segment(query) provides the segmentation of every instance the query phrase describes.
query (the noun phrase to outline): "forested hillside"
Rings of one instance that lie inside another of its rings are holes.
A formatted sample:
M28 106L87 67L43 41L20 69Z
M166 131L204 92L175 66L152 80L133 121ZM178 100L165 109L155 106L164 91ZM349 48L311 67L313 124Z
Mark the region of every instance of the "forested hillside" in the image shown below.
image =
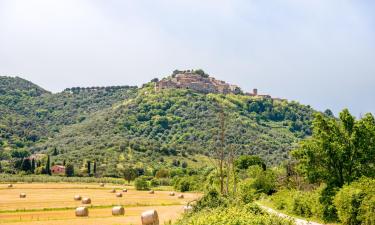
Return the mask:
M78 167L84 166L87 160L98 162L98 169L103 175L118 176L118 169L126 165L151 168L162 165L199 164L217 146L221 111L224 112L226 146L235 148L237 154L255 154L260 156L270 165L278 164L288 157L288 151L302 138L311 134L310 128L313 109L297 103L250 96L229 94L202 94L191 90L173 89L156 91L152 82L145 85L141 88L132 87L82 88L72 88L56 94L50 93L26 81L16 78L1 77L0 101L1 113L0 123L2 160L10 159L12 150L23 149L33 153L41 152L53 155L52 159L54 163L71 162Z

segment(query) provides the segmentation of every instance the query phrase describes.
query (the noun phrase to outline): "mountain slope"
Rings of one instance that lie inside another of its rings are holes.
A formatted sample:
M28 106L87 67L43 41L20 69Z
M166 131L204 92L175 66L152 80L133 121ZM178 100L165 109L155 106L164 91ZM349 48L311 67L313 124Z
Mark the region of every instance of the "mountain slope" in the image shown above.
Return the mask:
M54 94L50 93L30 82L20 78L4 77L0 77L0 148L6 146L10 148L21 148L25 146L32 146L36 142L51 137L58 132L61 127L72 124L79 123L93 112L109 107L114 103L130 97L136 93L137 88L127 86L89 89L80 89L76 88L71 91L70 89L60 93Z
M287 152L299 139L310 134L310 124L313 111L310 107L304 106L297 103L240 95L204 94L197 93L190 90L172 89L160 91L154 91L153 84L149 84L139 90L137 96L118 103L112 107L96 112L81 123L66 127L53 139L39 145L33 150L49 152L56 147L59 151L59 155L54 158L58 161L65 159L82 165L84 160L95 160L110 174L116 170L115 166L141 164L151 168L163 164L167 165L170 161L165 159L177 158L183 161L194 161L195 155L208 155L215 145L219 125L218 116L221 109L225 111L227 124L226 131L228 145L235 142L237 151L242 154L257 154L263 157L269 164L276 164L287 158ZM113 169L107 166L113 164Z

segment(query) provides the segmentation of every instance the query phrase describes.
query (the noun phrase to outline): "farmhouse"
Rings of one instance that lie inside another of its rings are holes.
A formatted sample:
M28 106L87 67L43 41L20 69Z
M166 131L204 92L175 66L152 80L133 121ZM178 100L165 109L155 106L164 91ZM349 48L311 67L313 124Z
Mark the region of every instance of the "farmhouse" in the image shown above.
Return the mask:
M65 174L65 166L59 165L55 165L51 167L51 173L54 174Z

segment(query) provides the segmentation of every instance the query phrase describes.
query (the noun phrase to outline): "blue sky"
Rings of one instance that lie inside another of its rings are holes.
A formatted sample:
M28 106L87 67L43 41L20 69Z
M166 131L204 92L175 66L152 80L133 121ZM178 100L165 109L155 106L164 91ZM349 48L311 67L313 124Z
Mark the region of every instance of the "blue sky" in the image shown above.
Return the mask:
M318 110L331 109L336 113L343 108L348 108L357 116L367 112L375 112L375 2L360 0L207 0L50 0L0 0L0 75L21 76L49 90L56 92L68 87L77 86L96 86L134 84L139 85L156 77L162 77L169 74L175 69L201 68L213 76L241 86L245 91L257 87L261 92L311 105Z

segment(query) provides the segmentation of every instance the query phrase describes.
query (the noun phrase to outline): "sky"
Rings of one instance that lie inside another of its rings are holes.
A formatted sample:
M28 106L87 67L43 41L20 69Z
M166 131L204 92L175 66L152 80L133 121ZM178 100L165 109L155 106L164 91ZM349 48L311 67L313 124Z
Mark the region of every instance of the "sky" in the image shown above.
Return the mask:
M0 0L0 76L17 76L27 79L52 92L58 92L68 87L79 86L140 85L156 77L161 78L170 74L175 69L203 69L212 76L240 86L244 91L250 91L254 88L258 88L260 93L297 101L322 111L329 108L336 114L344 108L348 108L355 116L360 116L367 112L375 113L375 1L368 0L194 0L15 0Z

